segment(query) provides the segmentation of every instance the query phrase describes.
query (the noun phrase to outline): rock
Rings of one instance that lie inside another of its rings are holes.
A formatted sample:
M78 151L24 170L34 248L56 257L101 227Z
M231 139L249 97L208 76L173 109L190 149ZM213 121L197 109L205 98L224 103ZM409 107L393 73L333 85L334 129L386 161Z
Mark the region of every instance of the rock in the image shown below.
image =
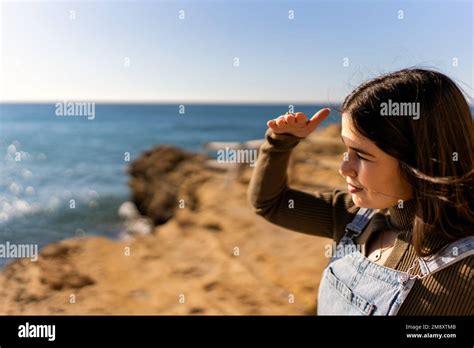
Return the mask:
M190 153L171 146L157 146L152 150L146 152L132 163L129 168L130 179L129 184L132 191L133 201L141 214L149 217L157 225L163 224L173 217L175 211L181 202L191 209L196 209L199 199L194 195L195 187L205 181L208 177L204 169L204 156Z
M68 256L71 252L77 251L78 247L76 246L72 246L71 244L61 243L54 243L56 244L52 244L48 245L42 249L40 256L43 258L64 258Z

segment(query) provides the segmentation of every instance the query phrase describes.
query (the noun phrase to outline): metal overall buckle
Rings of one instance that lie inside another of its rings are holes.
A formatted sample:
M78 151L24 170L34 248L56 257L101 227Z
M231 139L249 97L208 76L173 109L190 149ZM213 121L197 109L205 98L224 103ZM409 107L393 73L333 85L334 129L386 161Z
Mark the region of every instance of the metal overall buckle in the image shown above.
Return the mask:
M402 282L405 283L410 279L422 279L431 274L431 272L427 266L425 261L423 258L419 257L414 260L414 261L412 265L406 272L402 277ZM412 273L412 271L416 266L416 264L417 260L420 265L420 269L422 269L421 265L423 265L424 269L428 270L428 272L424 274L420 275L418 274Z

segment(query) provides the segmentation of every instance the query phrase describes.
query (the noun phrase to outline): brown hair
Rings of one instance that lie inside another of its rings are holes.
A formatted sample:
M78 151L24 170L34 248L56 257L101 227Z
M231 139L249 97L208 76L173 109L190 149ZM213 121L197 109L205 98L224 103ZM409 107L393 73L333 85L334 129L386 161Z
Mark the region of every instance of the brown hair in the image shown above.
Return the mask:
M357 132L374 142L381 150L396 158L399 162L401 172L412 186L416 203L415 218L411 235L411 242L419 256L424 256L432 254L451 241L473 234L474 218L474 170L474 127L473 120L467 101L460 88L449 78L441 73L430 70L410 68L384 75L366 82L359 86L344 100L341 111L350 117ZM401 116L382 116L381 105L388 102L400 105L404 103L419 103L419 117Z

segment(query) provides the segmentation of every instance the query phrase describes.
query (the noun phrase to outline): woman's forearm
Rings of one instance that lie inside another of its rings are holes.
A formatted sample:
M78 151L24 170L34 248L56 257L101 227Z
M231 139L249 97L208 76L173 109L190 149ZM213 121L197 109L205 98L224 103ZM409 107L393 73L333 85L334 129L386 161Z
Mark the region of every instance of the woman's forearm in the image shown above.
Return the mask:
M339 226L338 221L346 221L352 216L347 210L352 204L345 193L337 191L313 194L289 188L287 181L287 168L292 149L298 144L301 139L292 135L277 134L268 129L265 135L265 141L260 148L257 162L252 175L248 190L248 199L255 212L270 222L285 228L312 235L335 238L335 232Z

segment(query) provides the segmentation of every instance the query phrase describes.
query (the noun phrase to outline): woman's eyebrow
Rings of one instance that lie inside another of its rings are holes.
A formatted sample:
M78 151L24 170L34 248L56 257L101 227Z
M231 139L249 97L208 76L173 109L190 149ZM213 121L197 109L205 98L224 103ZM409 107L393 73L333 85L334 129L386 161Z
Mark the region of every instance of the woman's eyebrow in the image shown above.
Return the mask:
M341 134L341 138L343 142L348 148L353 150L359 153L375 158L375 156L361 149L349 146L346 145L345 142L344 138Z

